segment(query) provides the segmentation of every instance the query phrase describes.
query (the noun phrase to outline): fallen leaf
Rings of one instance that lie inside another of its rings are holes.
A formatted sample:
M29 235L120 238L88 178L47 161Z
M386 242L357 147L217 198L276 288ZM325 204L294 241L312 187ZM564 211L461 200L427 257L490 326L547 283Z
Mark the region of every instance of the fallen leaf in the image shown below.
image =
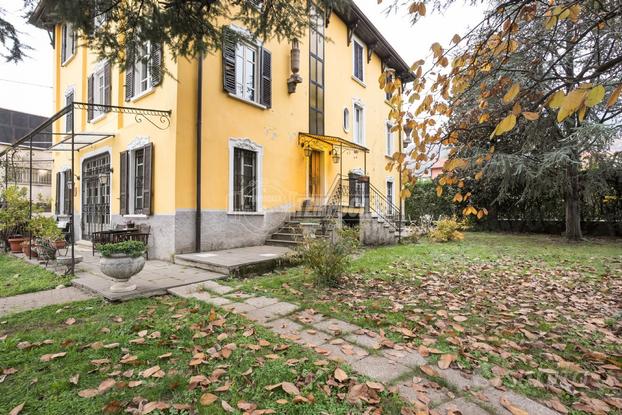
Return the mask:
M205 393L201 396L200 401L201 405L206 406L208 406L212 404L218 400L217 396L211 393Z
M67 325L71 325L75 324L76 320L75 318L67 318L69 319L65 320L65 324Z
M456 356L451 354L443 354L438 361L438 367L443 370L448 369L451 364L456 358Z
M10 411L9 415L18 415L22 410L24 408L25 402L23 402L15 407Z
M68 353L64 352L60 352L58 353L50 354L46 354L42 356L41 356L40 360L43 362L48 362L55 359L62 357L63 357Z
M235 410L230 404L223 400L221 401L221 405L224 411L231 413L236 411Z
M337 381L342 382L343 382L348 379L348 376L345 371L344 371L340 368L336 368L334 372L334 376Z
M284 391L290 395L297 396L295 395L300 395L300 391L299 390L293 383L287 382L281 382L281 387Z
M85 398L89 398L97 396L100 393L98 389L84 389L86 390L79 391L78 394L80 397Z
M500 400L501 405L507 409L513 415L529 415L528 412L518 407L513 404L505 397L501 397Z
M80 374L75 374L69 378L69 382L72 384L77 385L79 381L80 378Z

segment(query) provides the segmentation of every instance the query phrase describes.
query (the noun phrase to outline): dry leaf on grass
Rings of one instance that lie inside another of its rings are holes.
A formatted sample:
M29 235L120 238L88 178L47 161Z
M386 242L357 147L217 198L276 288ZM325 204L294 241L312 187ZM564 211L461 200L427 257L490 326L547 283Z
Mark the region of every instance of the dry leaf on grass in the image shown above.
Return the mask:
M63 357L68 353L64 352L60 352L58 353L50 354L46 354L42 356L41 355L40 361L44 362L48 362L55 359L62 357Z
M23 402L15 407L10 411L9 415L18 415L22 410L24 408L25 402Z
M287 382L281 382L281 387L287 394L295 396L300 395L300 391L299 390L293 383Z
M438 367L443 370L448 369L451 364L456 358L456 356L451 354L443 354L438 361Z
M513 415L529 415L528 412L517 406L513 404L505 397L501 397L500 400L501 405L507 409Z
M217 396L211 393L205 393L201 396L200 401L201 405L206 406L208 406L212 404L218 400Z
M343 382L348 379L348 376L345 371L344 371L340 368L336 368L334 372L334 376L337 381L342 382Z

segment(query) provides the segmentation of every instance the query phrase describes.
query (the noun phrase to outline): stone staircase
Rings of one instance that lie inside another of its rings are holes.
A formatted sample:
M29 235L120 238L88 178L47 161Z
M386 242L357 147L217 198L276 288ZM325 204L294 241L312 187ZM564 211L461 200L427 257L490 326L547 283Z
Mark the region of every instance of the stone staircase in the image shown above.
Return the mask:
M316 237L327 237L332 230L332 223L330 223L331 216L326 214L326 209L305 209L307 210L297 211L276 230L266 241L266 245L281 246L291 248L295 248L302 243L304 236L303 227L307 226L313 229Z

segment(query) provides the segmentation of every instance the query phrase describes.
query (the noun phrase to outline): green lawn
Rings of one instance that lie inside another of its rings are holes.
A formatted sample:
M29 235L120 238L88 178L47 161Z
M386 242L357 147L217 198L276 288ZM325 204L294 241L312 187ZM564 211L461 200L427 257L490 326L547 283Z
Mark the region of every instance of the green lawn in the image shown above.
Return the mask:
M561 238L546 236L468 233L464 241L444 244L423 241L417 244L365 249L354 261L339 289L315 288L312 283L312 276L300 266L242 282L242 290L282 298L376 331L383 330L390 339L418 347L421 353L434 357L444 353L456 354L457 359L453 365L468 371L478 372L498 383L544 400L558 398L570 409L578 412L589 398L606 401L611 409L622 403L618 398L622 392L622 247L621 241L599 240L577 244L565 243Z
M334 377L336 366L313 352L286 341L242 318L193 301L171 297L161 297L154 299L141 299L115 305L96 300L73 303L64 307L54 306L5 317L0 328L0 413L4 414L25 401L21 415L125 413L142 406L142 413L165 414L213 414L250 412L252 408L290 414L336 414L361 413L371 408L371 404L360 401L354 404L346 402L349 389L360 383L353 377L339 382ZM388 392L369 391L361 396L378 400L384 414L399 413L400 402ZM161 405L163 409L147 412L150 407Z
M5 297L56 288L59 285L68 285L72 278L68 276L60 276L41 267L29 264L24 261L5 254L0 254L0 297Z

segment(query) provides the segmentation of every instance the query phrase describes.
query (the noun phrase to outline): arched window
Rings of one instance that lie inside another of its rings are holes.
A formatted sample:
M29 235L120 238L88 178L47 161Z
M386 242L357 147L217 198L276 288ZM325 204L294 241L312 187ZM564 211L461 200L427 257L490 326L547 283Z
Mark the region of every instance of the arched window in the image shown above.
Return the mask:
M350 112L348 108L346 106L343 110L343 128L345 132L348 132L350 127Z

